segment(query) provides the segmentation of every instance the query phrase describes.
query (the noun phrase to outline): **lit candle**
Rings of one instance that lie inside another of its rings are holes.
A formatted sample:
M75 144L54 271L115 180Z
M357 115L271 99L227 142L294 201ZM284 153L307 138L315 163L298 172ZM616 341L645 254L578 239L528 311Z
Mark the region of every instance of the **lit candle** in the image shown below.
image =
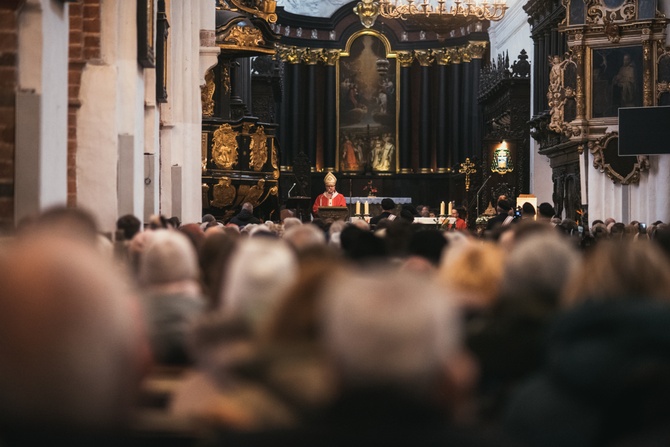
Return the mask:
M450 217L452 214L452 201L449 201L448 210L448 216Z
M446 215L445 214L445 203L443 200L440 205L440 216Z
M357 201L356 204L356 210L355 214L358 215L360 215L360 201Z
M367 201L364 203L364 207L365 215L369 215L369 203Z

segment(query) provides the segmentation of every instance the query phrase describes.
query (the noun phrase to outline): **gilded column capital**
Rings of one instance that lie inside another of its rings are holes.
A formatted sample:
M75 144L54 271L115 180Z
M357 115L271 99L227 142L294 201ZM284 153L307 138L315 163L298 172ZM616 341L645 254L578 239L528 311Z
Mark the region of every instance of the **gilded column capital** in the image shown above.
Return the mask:
M488 42L484 41L470 41L467 46L467 51L470 55L471 59L482 59L488 44Z
M452 62L451 61L451 55L447 48L443 48L433 52L434 56L435 56L435 60L438 65L447 65Z
M330 66L334 66L339 61L340 57L340 50L327 50L323 49L320 55L321 60L325 65Z
M411 66L414 59L412 52L404 51L401 51L397 52L397 59L400 64L400 66L406 68Z
M303 62L307 65L316 65L321 58L322 49L305 49L302 53L301 57Z
M462 52L461 48L455 47L453 48L448 48L446 49L449 55L450 63L455 64L460 64L462 61Z
M293 47L279 46L278 44L277 48L276 53L279 58L283 62L287 62L291 64L297 64L301 62L303 50L298 48L294 46Z
M415 50L414 55L419 63L423 67L427 67L432 65L435 59L431 50Z

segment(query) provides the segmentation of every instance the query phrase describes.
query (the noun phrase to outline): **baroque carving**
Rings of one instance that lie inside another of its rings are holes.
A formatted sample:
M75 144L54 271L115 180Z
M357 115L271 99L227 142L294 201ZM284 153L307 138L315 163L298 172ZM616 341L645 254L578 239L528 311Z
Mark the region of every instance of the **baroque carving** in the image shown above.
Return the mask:
M613 8L607 7L607 0L592 0L588 9L586 19L587 23L597 25L607 25L607 23L618 22L628 22L634 20L636 16L636 0L626 0L621 4Z
M226 123L221 125L213 134L212 151L212 159L217 166L222 169L231 169L237 164L238 152L237 132L233 130L231 125Z
M223 208L232 205L236 195L235 187L231 185L231 179L227 177L220 177L218 184L214 185L213 192L213 200L211 201L211 205L218 208Z
M415 50L414 55L417 60L422 67L427 67L432 65L435 59L433 55L431 50Z
M232 28L224 41L242 47L251 47L258 46L264 43L264 39L261 30L238 25Z
M307 65L316 65L319 61L321 59L322 51L321 49L306 49L302 54L302 61Z
M611 132L594 141L590 141L588 144L589 151L593 154L593 166L601 172L606 174L615 184L620 183L624 185L639 183L641 172L649 170L650 164L649 157L645 155L631 156L618 156L618 132Z
M340 50L323 50L321 54L321 59L323 63L329 66L334 66L339 61L340 55Z
M206 171L207 167L207 163L208 157L207 158L208 137L208 133L206 132L202 132L201 135L201 165L202 171Z
M557 133L561 133L569 137L580 133L579 129L568 124L575 119L577 114L576 97L578 86L577 66L568 53L564 59L557 55L552 56L549 61L551 65L547 98L550 111L550 121L548 126L549 130Z
M205 76L205 84L201 88L201 93L202 111L203 117L209 117L213 116L214 110L214 99L213 99L216 86L214 79L214 73L212 70L208 70Z
M484 41L478 42L471 42L467 45L466 50L470 56L471 59L482 59L485 52L488 43Z
M411 66L414 59L414 55L410 52L404 51L400 51L398 52L397 53L397 59L400 64L400 66L406 68Z
M270 23L276 23L277 19L277 16L275 12L277 3L276 0L226 0L222 2L220 0L218 5L225 4L230 1L234 6L240 10L254 15ZM224 8L228 10L232 8Z
M250 187L245 197L244 201L251 203L255 207L262 203L260 200L264 192L265 186L265 179L260 179L257 184Z
M277 149L274 138L272 138L271 141L271 163L273 170L273 177L274 179L278 179L280 175Z
M661 97L663 94L670 93L670 49L667 48L663 49L659 43L659 55L657 59L657 75L656 94L658 103L662 104Z
M251 135L250 150L250 156L249 167L254 169L256 171L260 171L267 161L268 156L267 151L267 137L264 131L264 126L258 126L255 133Z

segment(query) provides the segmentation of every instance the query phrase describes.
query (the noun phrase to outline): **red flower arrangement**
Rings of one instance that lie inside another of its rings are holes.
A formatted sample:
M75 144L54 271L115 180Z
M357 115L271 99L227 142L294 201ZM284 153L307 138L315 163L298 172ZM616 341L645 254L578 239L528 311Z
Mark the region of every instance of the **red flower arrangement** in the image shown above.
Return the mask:
M373 184L372 180L368 181L367 185L363 187L363 191L367 191L368 193L368 197L375 197L378 190Z

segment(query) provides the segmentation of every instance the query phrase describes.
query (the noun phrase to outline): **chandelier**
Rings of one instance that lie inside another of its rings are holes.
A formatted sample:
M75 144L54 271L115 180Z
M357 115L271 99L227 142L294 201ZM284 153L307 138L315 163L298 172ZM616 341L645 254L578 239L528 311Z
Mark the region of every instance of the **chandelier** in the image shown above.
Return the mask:
M504 0L479 1L473 0L450 0L448 5L447 0L361 0L354 9L354 13L358 15L364 27L369 28L373 26L378 16L391 19L409 20L418 24L426 23L433 27L446 24L450 22L457 23L458 19L468 21L497 21L502 19L508 8Z

